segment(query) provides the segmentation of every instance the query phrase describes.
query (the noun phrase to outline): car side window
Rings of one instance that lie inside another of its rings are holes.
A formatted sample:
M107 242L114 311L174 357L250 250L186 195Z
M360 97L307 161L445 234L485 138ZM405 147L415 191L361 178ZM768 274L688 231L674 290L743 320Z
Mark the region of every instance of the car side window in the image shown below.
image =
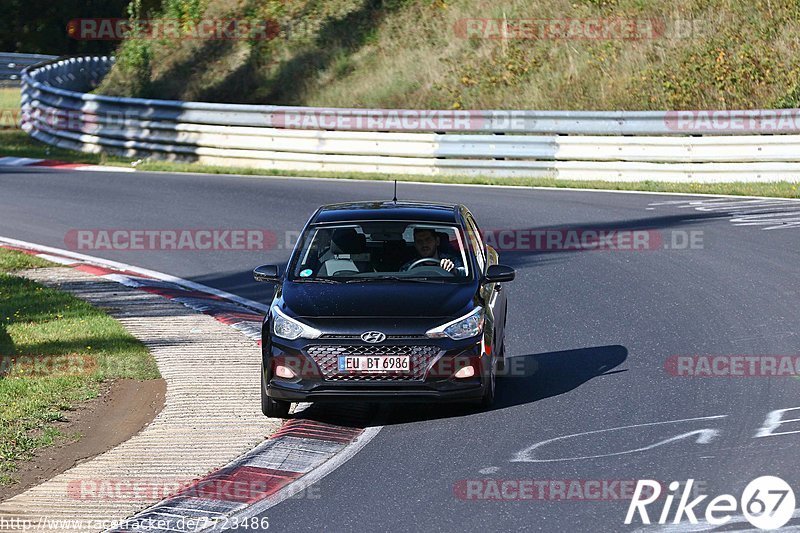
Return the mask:
M475 253L479 272L481 273L485 272L486 261L484 248L480 233L474 220L469 214L466 218L468 237Z

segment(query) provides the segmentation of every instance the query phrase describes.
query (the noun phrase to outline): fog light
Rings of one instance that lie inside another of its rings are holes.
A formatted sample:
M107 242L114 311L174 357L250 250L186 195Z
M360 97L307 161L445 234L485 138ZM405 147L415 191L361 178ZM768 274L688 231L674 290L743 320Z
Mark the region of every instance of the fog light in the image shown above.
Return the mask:
M275 375L282 378L288 379L292 379L296 377L296 375L294 371L288 367L283 365L277 365L275 368Z
M455 373L454 376L456 378L461 379L473 377L475 373L474 367L470 365L462 368Z

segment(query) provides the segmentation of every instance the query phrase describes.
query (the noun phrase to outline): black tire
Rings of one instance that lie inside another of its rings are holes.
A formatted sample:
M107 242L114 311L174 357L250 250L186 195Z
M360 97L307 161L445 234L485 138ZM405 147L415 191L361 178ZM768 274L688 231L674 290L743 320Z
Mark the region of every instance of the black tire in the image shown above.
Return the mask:
M500 349L497 354L497 369L498 373L503 374L506 368L505 347L505 339L503 339L500 345Z
M499 345L499 350L495 353L497 353L497 371L503 376L506 369L506 358L505 335L505 321L507 317L507 300L504 307L504 320L503 337Z
M288 418L291 403L286 401L271 399L266 393L265 380L263 369L261 375L261 403L262 413L266 416L272 418Z
M481 399L475 402L476 407L483 410L491 408L495 400L496 390L497 357L492 357L492 367L489 374L488 381L485 387Z

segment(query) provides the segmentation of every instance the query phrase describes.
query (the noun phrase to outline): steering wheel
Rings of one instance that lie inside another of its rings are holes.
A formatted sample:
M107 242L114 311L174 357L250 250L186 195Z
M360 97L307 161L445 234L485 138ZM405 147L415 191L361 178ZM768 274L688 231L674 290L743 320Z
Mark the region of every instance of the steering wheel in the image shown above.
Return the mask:
M427 262L433 265L438 266L440 265L440 261L434 258L422 258L413 262L406 270L410 270Z

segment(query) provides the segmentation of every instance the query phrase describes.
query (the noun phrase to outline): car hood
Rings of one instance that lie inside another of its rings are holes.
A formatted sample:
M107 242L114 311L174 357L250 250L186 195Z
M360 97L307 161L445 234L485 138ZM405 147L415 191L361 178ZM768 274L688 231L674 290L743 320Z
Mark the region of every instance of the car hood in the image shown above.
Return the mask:
M289 312L297 317L322 318L357 317L454 317L469 312L477 289L475 284L395 282L374 282L345 284L301 283L285 282L281 290L281 297Z

